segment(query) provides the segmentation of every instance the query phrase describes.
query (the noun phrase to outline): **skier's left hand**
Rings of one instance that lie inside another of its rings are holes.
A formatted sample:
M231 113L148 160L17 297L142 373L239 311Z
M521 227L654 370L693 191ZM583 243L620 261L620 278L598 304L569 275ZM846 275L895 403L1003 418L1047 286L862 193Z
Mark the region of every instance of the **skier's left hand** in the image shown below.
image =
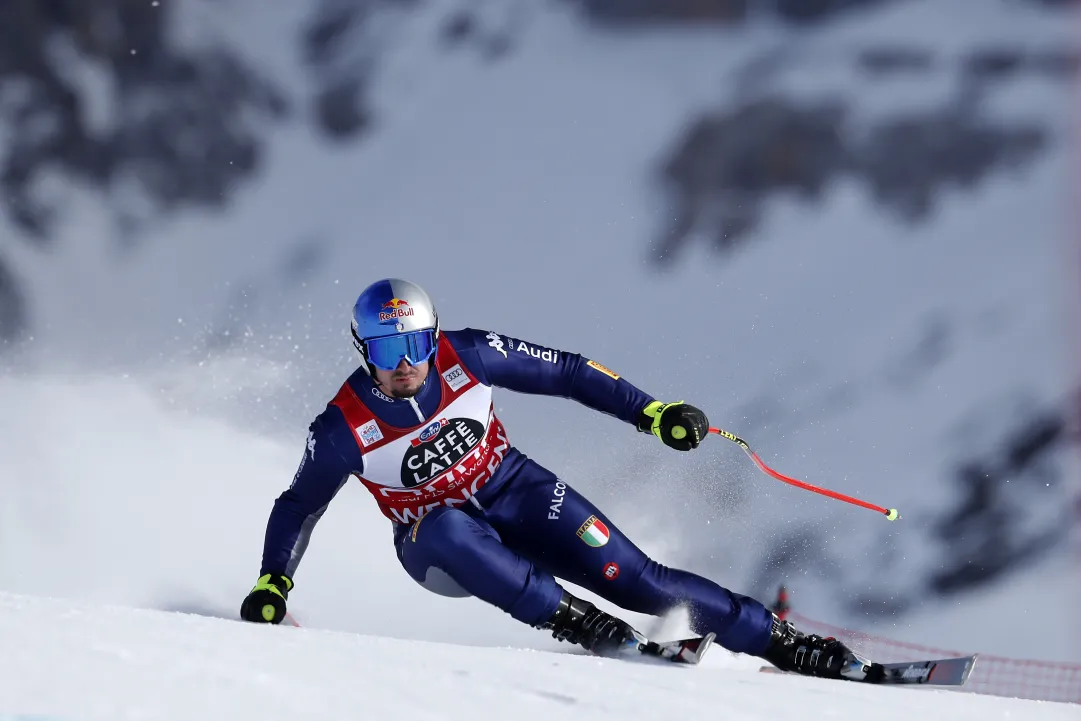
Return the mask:
M653 401L643 409L637 427L639 431L653 433L666 445L676 450L685 451L697 448L708 432L709 426L707 417L701 410L682 401L665 404L659 401Z

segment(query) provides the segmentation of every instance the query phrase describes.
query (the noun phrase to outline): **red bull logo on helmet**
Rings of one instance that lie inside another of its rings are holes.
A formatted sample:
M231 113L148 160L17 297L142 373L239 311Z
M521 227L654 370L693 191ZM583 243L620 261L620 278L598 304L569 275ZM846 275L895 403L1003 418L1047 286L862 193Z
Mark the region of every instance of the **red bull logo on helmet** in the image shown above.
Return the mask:
M407 301L398 298L394 298L382 305L382 309L379 313L379 322L382 323L404 317L413 316L414 312Z

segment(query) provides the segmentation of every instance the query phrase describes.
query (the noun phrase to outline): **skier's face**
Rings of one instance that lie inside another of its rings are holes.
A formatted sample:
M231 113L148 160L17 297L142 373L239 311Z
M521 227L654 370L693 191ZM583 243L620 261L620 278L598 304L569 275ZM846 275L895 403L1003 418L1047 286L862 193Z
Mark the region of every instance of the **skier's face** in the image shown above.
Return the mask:
M414 396L421 388L428 374L429 368L429 362L425 361L411 367L403 358L395 370L389 371L375 368L375 379L385 393L396 398L409 398Z

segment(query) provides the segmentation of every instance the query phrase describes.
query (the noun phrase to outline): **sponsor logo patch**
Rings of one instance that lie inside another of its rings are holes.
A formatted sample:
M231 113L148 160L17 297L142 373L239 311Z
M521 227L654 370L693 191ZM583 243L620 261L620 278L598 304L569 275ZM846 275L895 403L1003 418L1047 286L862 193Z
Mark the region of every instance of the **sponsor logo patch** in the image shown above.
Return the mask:
M363 446L367 447L378 441L383 439L383 435L375 420L372 420L355 429L360 439Z
M394 522L400 524L412 524L437 507L455 507L467 502L481 489L498 469L509 447L509 443L501 422L490 413L485 436L460 460L451 467L423 484L405 488L385 486L361 478L361 482L374 494L383 513ZM438 438L417 450L429 449L440 442ZM455 426L457 419L450 419L450 423L443 428L444 432Z
M468 418L456 418L448 420L443 419L433 422L424 428L417 438L411 440L411 445L405 454L401 468L402 485L406 488L412 488L422 484L448 470L460 461L479 443L485 432L484 425L479 421Z
M418 437L411 440L411 446L416 447L434 438L439 431L444 426L449 422L445 418L433 422L424 428Z
M613 562L608 562L603 569L603 575L608 580L614 580L619 577L620 569L617 563Z
M548 520L559 520L566 491L566 484L558 479L552 494L548 515Z
M392 402L392 399L384 394L378 388L372 387L372 394L381 400L387 402Z
M925 676L929 678L929 672L932 670L928 668L922 668L915 666L904 669L901 675L905 680L918 679L923 679Z
M524 353L534 358L552 363L558 363L558 352L550 348L532 347L520 340L515 347L513 339L510 346L517 352Z
M399 318L413 316L414 311L405 300L395 298L383 304L378 316L380 324Z
M586 365L616 380L620 379L620 376L607 368L603 365L593 360L588 360Z
M457 364L441 374L452 391L456 391L465 385L469 383L469 377L459 364Z
M508 356L507 352L504 347L502 339L494 332L490 332L485 336L489 341L489 346L493 348L503 355L506 359Z
M577 532L578 537L582 539L587 545L596 548L602 547L608 543L610 535L609 530L606 525L595 516L591 515L582 525Z

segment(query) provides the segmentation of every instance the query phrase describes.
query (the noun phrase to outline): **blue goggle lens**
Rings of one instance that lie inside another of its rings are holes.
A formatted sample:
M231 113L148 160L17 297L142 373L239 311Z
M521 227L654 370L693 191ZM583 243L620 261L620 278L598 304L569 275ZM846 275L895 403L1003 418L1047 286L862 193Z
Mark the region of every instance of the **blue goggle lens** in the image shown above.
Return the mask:
M368 359L376 368L388 371L395 370L403 359L411 365L415 365L429 359L436 350L435 335L433 330L428 329L400 335L367 339L364 343Z

